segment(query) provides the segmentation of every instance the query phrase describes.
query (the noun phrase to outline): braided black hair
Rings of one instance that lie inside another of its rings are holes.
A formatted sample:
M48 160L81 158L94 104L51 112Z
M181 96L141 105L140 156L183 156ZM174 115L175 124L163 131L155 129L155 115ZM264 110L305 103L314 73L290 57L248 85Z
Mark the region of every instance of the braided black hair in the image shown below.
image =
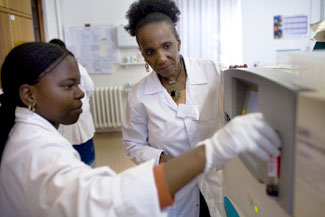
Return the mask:
M126 17L129 23L125 27L126 31L128 31L131 36L136 36L137 31L142 27L149 23L156 22L166 22L171 26L174 33L177 38L179 37L175 28L180 12L173 0L139 0L136 2L132 3L127 12Z
M19 88L24 84L32 85L38 83L39 79L50 66L53 67L54 63L58 64L58 61L69 54L66 50L56 45L39 42L31 42L29 43L25 43L12 49L5 59L1 69L1 79L3 92L0 96L0 120L0 162L1 162L2 155L8 135L14 124L16 106L23 106L19 93Z

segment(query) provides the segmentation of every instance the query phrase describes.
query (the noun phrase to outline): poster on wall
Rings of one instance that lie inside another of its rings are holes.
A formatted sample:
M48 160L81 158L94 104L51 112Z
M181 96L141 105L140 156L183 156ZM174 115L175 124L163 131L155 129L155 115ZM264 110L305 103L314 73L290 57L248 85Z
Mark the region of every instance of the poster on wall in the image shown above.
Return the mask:
M308 17L307 15L287 16L277 15L273 17L273 30L274 36L273 34L274 39L295 38L307 37L308 31Z
M74 54L78 62L85 67L90 74L111 74L114 69L114 64L119 63L119 50L117 47L117 31L116 27L98 26L87 26L83 27L64 27L64 33L65 41L68 49Z

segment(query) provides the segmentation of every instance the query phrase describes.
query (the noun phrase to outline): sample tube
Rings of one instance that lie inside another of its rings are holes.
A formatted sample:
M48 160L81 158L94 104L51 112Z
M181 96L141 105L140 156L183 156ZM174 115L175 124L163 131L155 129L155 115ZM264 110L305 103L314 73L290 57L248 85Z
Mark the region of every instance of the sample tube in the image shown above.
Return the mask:
M278 157L273 157L267 162L268 178L266 188L266 193L270 196L274 197L278 197L279 195L279 179L278 181L279 175L279 164L280 158Z

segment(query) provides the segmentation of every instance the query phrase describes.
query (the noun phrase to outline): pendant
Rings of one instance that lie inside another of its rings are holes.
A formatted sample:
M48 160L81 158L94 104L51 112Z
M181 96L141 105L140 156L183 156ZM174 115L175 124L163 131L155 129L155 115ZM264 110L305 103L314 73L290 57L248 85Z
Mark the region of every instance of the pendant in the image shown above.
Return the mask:
M180 97L180 91L175 87L173 86L167 89L167 90L170 95L173 99L175 101L177 101Z

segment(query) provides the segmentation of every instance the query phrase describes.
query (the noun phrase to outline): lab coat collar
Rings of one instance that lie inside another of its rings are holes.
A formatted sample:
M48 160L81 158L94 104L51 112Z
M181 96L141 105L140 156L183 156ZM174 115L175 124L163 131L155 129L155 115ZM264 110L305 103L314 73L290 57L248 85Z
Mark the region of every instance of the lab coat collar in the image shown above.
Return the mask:
M192 60L186 57L183 57L185 64L187 74L187 78L189 82L191 85L205 84L209 83L204 73L196 73L200 70L197 69L198 65L196 64L192 64ZM156 72L152 71L147 80L146 85L145 91L145 95L155 94L164 91L164 88L160 81L158 76Z
M160 100L167 105L176 111L177 110L177 106L175 102L173 102L173 101L167 93L167 92L161 83L159 79L158 74L154 71L152 71L152 72L148 77L146 81L145 92L144 94L147 95L155 94L160 93L166 92L165 94L161 94Z
M160 81L156 72L154 71L152 71L148 78L146 82L145 93L143 94L147 95L154 94L164 91L164 88Z
M196 69L200 66L196 64L192 64L194 63L190 58L184 57L183 57L185 64L187 75L187 77L189 84L194 85L202 84L206 84L208 83L208 79L206 77L204 73L199 73L197 72L202 70Z
M15 115L15 122L18 123L24 123L28 124L37 125L47 130L52 131L57 131L57 129L48 121L36 113L26 108L17 106L16 108Z

